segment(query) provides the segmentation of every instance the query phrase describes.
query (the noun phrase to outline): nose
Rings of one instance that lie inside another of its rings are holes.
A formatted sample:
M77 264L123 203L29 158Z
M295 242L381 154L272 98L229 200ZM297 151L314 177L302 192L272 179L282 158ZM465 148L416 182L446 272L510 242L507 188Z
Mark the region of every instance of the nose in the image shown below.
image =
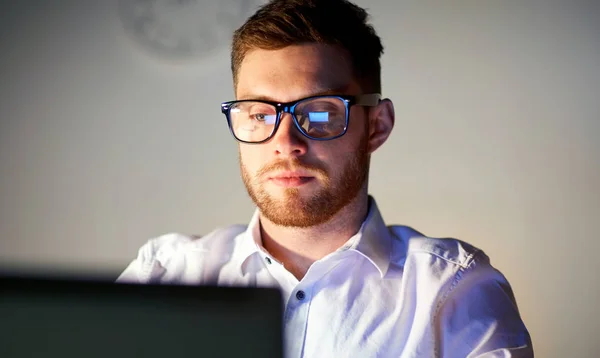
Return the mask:
M297 157L306 154L308 147L308 139L298 130L290 113L282 113L280 123L278 128L271 140L271 142L274 147L275 154L280 157Z

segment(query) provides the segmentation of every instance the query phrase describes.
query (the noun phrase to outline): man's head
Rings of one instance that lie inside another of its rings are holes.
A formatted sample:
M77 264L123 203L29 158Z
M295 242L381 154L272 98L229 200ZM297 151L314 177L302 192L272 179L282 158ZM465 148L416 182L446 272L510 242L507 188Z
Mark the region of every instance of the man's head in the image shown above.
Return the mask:
M249 193L264 217L278 225L297 227L309 227L327 222L349 204L367 195L367 183L370 154L387 139L394 122L393 106L389 100L379 101L377 96L369 95L381 92L379 58L382 53L382 45L373 28L366 23L367 15L364 10L344 0L273 0L261 8L234 35L232 51L232 68L236 97L238 101L225 107L233 135L240 141L239 150L242 177ZM311 98L323 94L330 97Z
M369 16L365 10L346 0L272 0L261 8L252 16L234 33L231 56L231 65L234 83L234 87L237 88L240 67L247 53L255 49L276 50L289 46L307 43L318 43L336 46L347 55L355 75L365 93L381 93L380 66L380 57L383 53L383 46L373 27L367 21Z

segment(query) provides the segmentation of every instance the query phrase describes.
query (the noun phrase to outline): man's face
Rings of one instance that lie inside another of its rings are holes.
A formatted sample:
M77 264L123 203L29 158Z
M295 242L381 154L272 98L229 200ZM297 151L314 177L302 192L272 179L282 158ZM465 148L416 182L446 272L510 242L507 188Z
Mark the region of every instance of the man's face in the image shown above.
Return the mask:
M283 114L278 130L270 140L261 144L239 144L239 153L242 178L250 196L264 216L277 225L296 227L308 227L326 222L353 200L362 189L366 189L369 159L368 148L368 120L366 107L352 106L350 112L348 131L341 137L327 141L317 141L304 137L295 126L290 114ZM288 102L319 94L360 94L360 89L352 74L352 69L343 51L331 46L316 44L308 44L287 47L279 50L253 50L247 54L239 69L236 92L237 99L266 99L279 102Z

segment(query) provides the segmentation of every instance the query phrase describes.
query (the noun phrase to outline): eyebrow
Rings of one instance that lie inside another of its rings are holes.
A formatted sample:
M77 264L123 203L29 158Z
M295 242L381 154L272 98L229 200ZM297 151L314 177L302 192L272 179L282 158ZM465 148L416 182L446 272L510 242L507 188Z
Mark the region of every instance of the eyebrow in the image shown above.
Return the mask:
M340 87L332 88L327 88L316 91L311 93L307 96L303 97L304 98L316 96L327 95L335 95L344 94L348 89L351 85L345 85ZM270 102L285 103L278 100L273 97L269 96L259 95L243 95L238 98L238 100L251 100L266 101ZM299 98L295 100L303 99Z

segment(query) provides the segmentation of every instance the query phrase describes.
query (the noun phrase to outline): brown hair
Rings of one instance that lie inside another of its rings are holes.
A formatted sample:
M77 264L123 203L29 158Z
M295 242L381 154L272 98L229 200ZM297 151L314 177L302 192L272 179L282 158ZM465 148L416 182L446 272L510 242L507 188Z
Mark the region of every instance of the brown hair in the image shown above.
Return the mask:
M383 53L383 46L373 27L367 22L369 15L365 10L346 0L271 0L260 8L234 33L231 54L231 67L235 86L237 86L238 71L245 56L251 49L277 50L292 45L307 43L320 43L338 46L348 53L356 76L364 92L381 92L381 74L380 57Z

